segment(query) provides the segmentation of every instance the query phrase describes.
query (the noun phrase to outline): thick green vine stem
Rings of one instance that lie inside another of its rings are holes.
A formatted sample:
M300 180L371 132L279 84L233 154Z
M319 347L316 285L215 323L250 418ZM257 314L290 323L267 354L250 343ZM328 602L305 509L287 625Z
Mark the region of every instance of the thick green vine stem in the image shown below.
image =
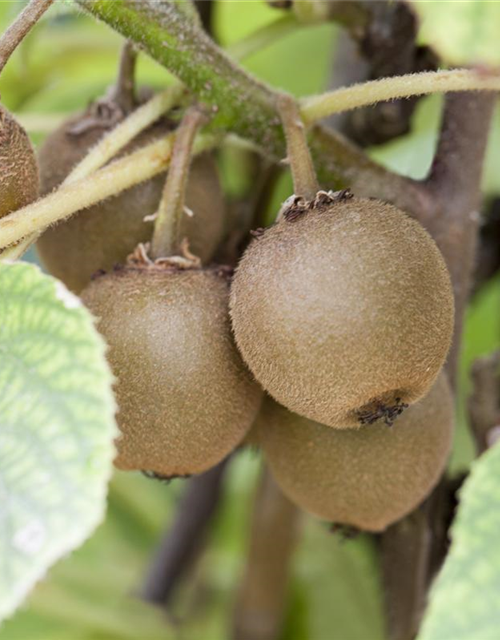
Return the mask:
M237 134L257 144L268 157L279 160L286 155L285 139L275 104L275 93L268 87L249 75L232 61L201 29L184 15L174 3L146 0L75 0L79 5L132 41L141 49L179 78L213 114L212 127ZM361 151L338 134L323 127L315 126L310 133L309 141L320 183L326 188L352 187L356 193L388 200L417 215L421 200L421 190L412 181L389 172L372 161Z

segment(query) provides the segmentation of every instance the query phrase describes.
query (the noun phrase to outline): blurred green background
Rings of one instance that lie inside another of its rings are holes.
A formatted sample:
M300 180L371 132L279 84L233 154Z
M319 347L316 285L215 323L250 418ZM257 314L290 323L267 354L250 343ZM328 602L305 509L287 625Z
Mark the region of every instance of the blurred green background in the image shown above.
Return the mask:
M248 524L260 461L257 453L243 452L233 461L227 479L224 496L202 558L177 596L171 618L136 598L152 552L175 513L175 506L185 486L181 479L166 486L137 474L116 473L110 490L108 516L91 540L69 558L59 563L35 590L22 610L0 628L0 640L92 640L147 639L224 640L227 636L235 588L244 567L248 540ZM74 9L70 2L57 2L15 54L0 78L1 99L22 121L37 145L63 118L103 93L114 80L121 41L116 34ZM368 535L344 542L323 523L307 518L294 561L287 625L283 637L287 640L378 640L384 637L378 569L373 542ZM264 81L300 96L327 89L335 48L336 26L301 27L245 61L244 66ZM453 471L465 468L472 458L472 447L462 407L468 392L468 372L473 359L499 346L500 308L498 281L493 281L475 298L468 312L462 360L459 423L451 465ZM413 120L411 134L369 152L380 162L412 177L422 177L428 169L434 148L442 99L436 96L421 101ZM278 16L260 0L244 2L219 1L216 14L216 33L223 45L230 45ZM500 193L500 114L496 113L483 185L489 196ZM139 82L159 88L171 80L167 72L141 55L138 70ZM235 163L222 161L225 185L232 194L243 184ZM4 29L23 6L20 2L0 2L0 30ZM280 181L273 200L273 211L292 192L289 176Z

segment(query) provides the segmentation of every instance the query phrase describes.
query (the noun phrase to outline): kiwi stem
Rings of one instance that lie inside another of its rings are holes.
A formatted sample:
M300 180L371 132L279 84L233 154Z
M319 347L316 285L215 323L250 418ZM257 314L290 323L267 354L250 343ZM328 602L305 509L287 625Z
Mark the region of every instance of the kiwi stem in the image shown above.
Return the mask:
M273 640L280 637L285 616L290 562L299 534L300 516L299 511L283 494L267 469L264 469L257 492L252 519L250 545L245 575L241 584L234 614L232 636L233 640Z
M116 83L112 95L113 99L125 114L130 113L134 108L136 104L135 87L135 73L138 53L131 41L126 40L121 51L118 75Z
M433 72L425 72L385 78L356 84L319 95L306 98L302 102L300 111L304 122L308 125L331 115L375 104L379 102L422 95L455 91L477 91L481 90L500 91L500 75L490 72L486 73L467 69L458 69Z
M147 128L178 102L183 92L183 86L176 82L166 90L156 95L146 103L136 109L126 118L99 141L67 177L64 182L65 186L89 175L104 165L142 131Z
M0 248L7 247L29 237L29 243L24 244L25 248L35 241L39 233L52 224L66 218L75 213L163 172L168 168L173 142L173 134L143 148L76 182L62 187L47 196L0 219ZM193 151L194 155L212 148L221 140L214 135L204 135L197 138ZM4 259L3 251L0 258Z
M471 376L473 385L471 394L468 400L468 413L471 430L475 443L478 455L483 454L495 441L500 431L498 424L498 417L500 413L500 351L496 351L492 354L475 359L471 369Z
M425 603L427 569L430 557L432 537L429 524L429 501L414 511L410 515L389 527L380 537L380 551L383 585L386 594L397 595L397 597L385 598L385 605L389 640L410 640L416 636Z
M215 467L204 473L189 479L177 508L174 521L168 523L168 527L151 562L141 593L144 600L167 608L186 574L200 554L221 497L226 472L230 458L229 456Z
M181 244L180 230L182 218L185 213L185 195L192 155L193 146L195 137L200 127L205 122L205 117L198 107L191 107L186 112L179 126L176 131L169 169L158 211L151 246L151 257L155 259L177 255Z
M0 74L11 55L20 43L51 5L54 0L32 0L0 38Z
M313 200L319 189L317 178L307 141L304 125L302 121L297 103L292 97L285 94L280 94L277 99L277 104L285 133L287 145L287 154L291 169L293 179L295 196L300 196L308 200Z

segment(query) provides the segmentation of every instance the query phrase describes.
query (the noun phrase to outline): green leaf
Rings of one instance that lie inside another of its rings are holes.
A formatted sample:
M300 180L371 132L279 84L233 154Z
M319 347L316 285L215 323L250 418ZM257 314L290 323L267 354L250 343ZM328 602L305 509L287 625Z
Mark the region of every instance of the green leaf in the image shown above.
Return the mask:
M470 640L474 638L485 640L497 640L500 627L500 548L498 541L500 526L500 444L497 444L472 465L472 471L461 492L458 514L452 529L452 543L449 555L431 593L430 603L418 640Z
M42 274L38 267L24 263L0 264L0 594L0 620L10 614L54 562L81 544L102 519L114 452L113 440L117 432L114 419L115 406L111 388L112 377L105 359L105 345L94 327L92 318L77 298L68 292L58 280Z
M442 57L445 63L453 65L463 65L484 64L492 66L500 66L500 49L498 45L498 34L500 30L500 3L478 0L462 0L458 2L409 0L421 20L420 36L425 43L431 45Z

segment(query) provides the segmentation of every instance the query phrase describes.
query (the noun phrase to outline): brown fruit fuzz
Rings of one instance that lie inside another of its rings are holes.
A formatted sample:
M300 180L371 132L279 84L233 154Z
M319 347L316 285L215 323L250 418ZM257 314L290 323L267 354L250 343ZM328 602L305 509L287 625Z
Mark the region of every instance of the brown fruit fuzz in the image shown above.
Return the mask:
M262 393L245 368L232 340L228 311L228 276L221 270L180 269L166 264L141 265L135 254L137 265L125 267L95 279L82 294L83 301L98 319L98 328L109 345L108 359L116 379L116 396L119 409L117 417L122 436L117 441L117 468L132 470L145 470L157 476L169 478L200 473L214 466L239 444L252 425L260 405Z
M453 399L445 374L441 373L428 395L407 409L390 430L383 424L366 425L357 429L332 429L292 413L271 400L265 402L258 420L259 442L276 480L285 494L301 508L325 520L341 525L374 532L381 531L413 510L427 497L442 475L451 446L453 430Z
M252 242L237 268L231 290L231 315L236 341L245 361L259 382L272 397L292 411L328 426L345 429L380 420L392 423L406 406L415 402L429 390L443 365L451 343L454 319L454 302L449 274L441 254L433 240L420 224L395 207L379 201L353 197L348 192L328 193L320 191L311 202L293 196L285 204L278 221Z
M0 218L34 201L38 196L39 185L38 168L34 151L28 136L22 127L4 107L0 105Z
M152 219L158 208L165 181L165 173L96 205L47 230L38 241L37 247L41 260L49 272L63 281L72 291L79 293L89 282L93 274L100 270L110 271L116 263L123 263L138 244L147 242L151 239L154 224ZM187 187L186 204L193 216L184 215L181 233L189 238L191 250L206 264L210 261L223 236L225 207L215 161L210 155L205 154L193 160ZM105 110L94 110L91 106L90 111L69 120L47 138L39 153L42 195L48 193L60 185L70 172L84 157L92 146L118 122ZM122 151L123 156L172 130L172 123L165 119L139 136Z

